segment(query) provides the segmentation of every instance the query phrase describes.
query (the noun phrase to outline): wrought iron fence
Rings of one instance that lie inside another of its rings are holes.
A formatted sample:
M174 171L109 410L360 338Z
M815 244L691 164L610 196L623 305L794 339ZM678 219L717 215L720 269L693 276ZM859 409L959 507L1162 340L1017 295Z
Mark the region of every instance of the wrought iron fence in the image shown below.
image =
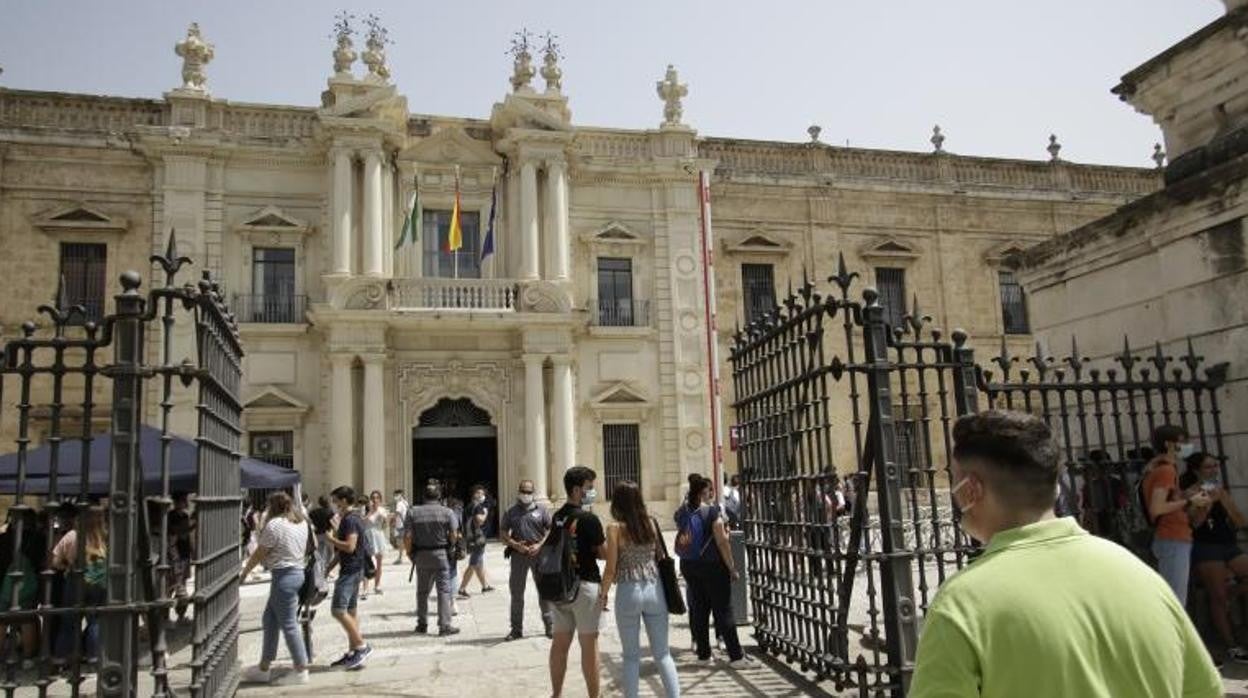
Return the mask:
M954 520L948 486L955 418L991 406L1030 410L1046 418L1064 444L1066 502L1086 522L1137 505L1104 496L1106 482L1139 463L1152 426L1166 422L1185 424L1210 453L1223 453L1215 390L1225 378L1225 364L1200 372L1201 359L1191 351L1177 362L1184 370L1163 371L1173 361L1157 348L1148 364L1126 349L1114 371L1094 368L1074 350L1061 368L1054 359L1038 355L1023 370L1013 371L1018 361L1004 352L995 360L999 373L977 366L965 332L936 329L914 301L898 327L890 326L876 290L852 291L859 274L849 272L841 258L830 295L822 296L808 280L778 306L736 333L731 354L750 593L756 636L760 646L841 689L855 688L860 696L904 696L910 679L920 624L940 584L969 561L975 547ZM849 493L849 513L837 513L834 496L837 487ZM1130 539L1131 521L1113 522L1118 539ZM1107 536L1106 525L1092 529Z
M46 317L45 328L26 321L21 337L4 345L0 363L0 410L16 388L14 469L0 477L0 486L13 495L5 551L9 560L0 614L7 641L0 678L3 695L48 695L61 680L78 696L88 675L97 672L95 693L100 696L173 695L176 689L167 665L169 611L177 604L170 594L176 562L170 540L169 513L173 505L170 423L179 392L196 386L199 433L193 604L192 675L188 685L191 696L231 696L239 678L236 658L239 476L238 459L241 353L236 327L208 273L196 284L176 285L177 273L191 260L176 256L176 238L171 232L167 254L150 258L165 273L164 285L142 292L140 275L131 271L121 275L122 292L114 298L114 311L97 322L83 319L88 309L69 303L62 283L52 304L37 309ZM141 456L145 395L160 396L154 413L160 422L159 456ZM24 657L18 637L26 627L39 638L35 657ZM149 362L148 330L158 321L158 363ZM139 677L140 648L150 654L150 682ZM44 433L45 448L33 449L36 430ZM53 555L55 543L64 535L74 538ZM184 343L196 358L173 356ZM101 417L108 421L107 436L96 430ZM107 449L92 449L92 443L107 439ZM107 414L96 408L107 400Z

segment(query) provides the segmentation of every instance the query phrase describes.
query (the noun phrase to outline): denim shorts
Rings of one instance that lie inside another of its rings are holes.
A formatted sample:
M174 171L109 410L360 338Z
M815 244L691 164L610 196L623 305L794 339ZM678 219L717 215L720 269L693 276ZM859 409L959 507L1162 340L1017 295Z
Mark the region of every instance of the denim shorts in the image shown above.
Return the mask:
M358 604L360 583L362 576L362 569L354 572L339 576L335 584L331 605L331 611L356 611Z
M483 564L485 549L485 545L475 548L470 547L468 550L469 554L468 561L468 566L479 566Z

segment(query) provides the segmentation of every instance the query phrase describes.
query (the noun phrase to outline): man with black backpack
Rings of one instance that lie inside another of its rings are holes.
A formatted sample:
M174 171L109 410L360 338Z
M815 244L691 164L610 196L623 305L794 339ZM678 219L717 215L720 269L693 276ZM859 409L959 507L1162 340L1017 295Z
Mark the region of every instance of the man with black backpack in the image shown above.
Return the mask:
M360 516L351 510L356 498L355 491L350 486L340 486L331 492L332 501L341 518L336 535L332 531L325 534L327 540L337 552L339 573L334 589L331 606L332 615L342 625L349 642L348 652L330 665L350 670L362 669L372 649L365 641L360 630L357 616L360 582L373 558L364 534L366 527Z
M563 477L567 501L553 516L552 529L538 554L537 569L539 597L552 605L553 637L549 660L553 698L561 696L567 665L567 658L575 632L580 644L582 669L589 698L599 698L598 636L602 607L598 599L601 576L596 560L603 559L606 540L603 527L598 517L586 510L596 499L596 471L580 465L567 469Z
M422 504L409 508L404 526L405 545L417 573L417 624L414 632L422 635L428 632L427 622L428 598L432 587L437 586L439 636L449 636L459 633L460 629L451 625L453 595L451 576L451 563L448 559L448 548L458 539L458 522L452 510L440 503L441 489L438 484L427 484Z

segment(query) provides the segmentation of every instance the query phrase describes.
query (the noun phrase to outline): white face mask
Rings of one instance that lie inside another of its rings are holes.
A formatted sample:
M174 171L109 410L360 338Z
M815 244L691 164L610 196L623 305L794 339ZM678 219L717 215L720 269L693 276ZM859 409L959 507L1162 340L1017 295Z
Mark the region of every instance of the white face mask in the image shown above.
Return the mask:
M474 504L475 503L479 504L484 502L486 498L482 495L477 495L473 497Z
M1194 454L1196 449L1195 445L1189 442L1181 444L1178 448L1177 455L1178 460L1184 460Z
M528 505L532 504L534 500L534 495L529 493L523 493L518 495L518 500L521 504Z
M953 500L960 511L960 515L964 517L966 513L970 511L979 502L972 502L971 504L964 506L956 503L956 494L969 480L969 476L964 476L950 491L950 496Z
M590 489L583 492L582 504L585 506L590 506L596 501L597 497L596 489Z

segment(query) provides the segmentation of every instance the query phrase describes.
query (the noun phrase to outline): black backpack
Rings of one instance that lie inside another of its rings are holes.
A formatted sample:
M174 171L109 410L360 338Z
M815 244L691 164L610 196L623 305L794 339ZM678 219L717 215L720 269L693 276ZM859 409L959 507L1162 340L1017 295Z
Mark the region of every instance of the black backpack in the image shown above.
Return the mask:
M561 523L556 523L538 553L536 565L537 587L540 599L547 602L562 603L570 602L576 599L579 588L576 560L576 530L578 518L574 515L570 515Z

